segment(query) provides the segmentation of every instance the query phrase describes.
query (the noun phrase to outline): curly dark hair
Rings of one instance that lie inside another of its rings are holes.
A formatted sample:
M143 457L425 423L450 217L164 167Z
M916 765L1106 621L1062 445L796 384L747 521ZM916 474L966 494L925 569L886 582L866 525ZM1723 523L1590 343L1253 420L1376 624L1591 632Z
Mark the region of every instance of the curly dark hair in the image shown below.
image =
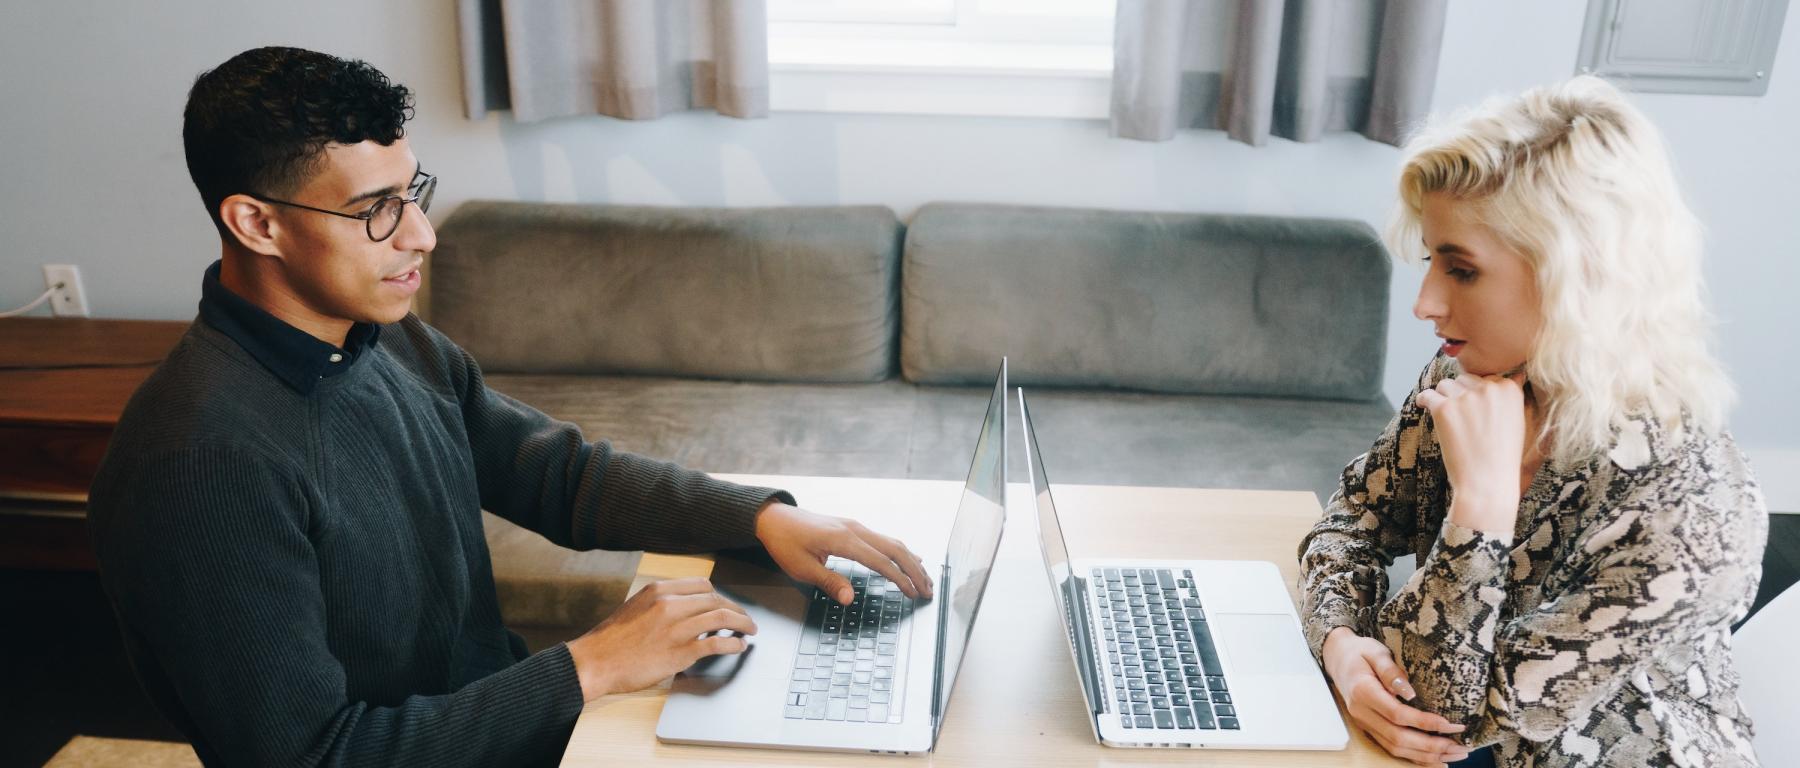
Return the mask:
M246 51L201 74L190 91L184 114L183 143L189 172L221 237L232 237L217 213L223 198L239 193L285 196L299 188L317 167L327 143L355 144L369 139L386 146L404 136L404 123L413 117L413 94L367 63L291 47L265 47Z

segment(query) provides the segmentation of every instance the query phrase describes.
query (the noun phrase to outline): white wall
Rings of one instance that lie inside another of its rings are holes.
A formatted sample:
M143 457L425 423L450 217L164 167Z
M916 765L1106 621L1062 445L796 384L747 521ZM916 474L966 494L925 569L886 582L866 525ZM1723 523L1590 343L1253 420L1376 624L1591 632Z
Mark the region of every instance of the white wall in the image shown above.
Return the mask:
M502 114L474 123L462 118L454 13L443 0L350 0L273 4L188 0L151 4L65 0L6 3L0 11L0 266L0 310L23 304L41 292L41 263L80 264L97 316L181 319L193 316L200 269L217 256L217 241L187 177L179 137L181 108L194 75L251 46L286 43L368 60L419 93L412 141L425 166L442 177L434 220L471 198L699 205L886 204L905 217L927 200L954 200L1359 218L1379 227L1388 209L1397 150L1348 135L1302 145L1278 139L1259 149L1229 142L1218 132L1185 132L1172 142L1153 144L1110 139L1102 121L783 113L753 122L691 112L641 124L591 117L518 125ZM1666 132L1694 207L1709 227L1709 282L1721 324L1720 348L1743 393L1734 424L1775 499L1800 499L1799 404L1793 395L1800 372L1800 313L1785 300L1800 279L1800 219L1790 187L1800 175L1800 147L1791 135L1800 117L1800 13L1790 13L1768 95L1760 98L1641 95L1636 99ZM1449 108L1572 74L1585 4L1566 0L1460 0L1451 7L1434 103ZM1418 273L1396 268L1386 384L1390 399L1402 396L1435 346L1428 327L1409 316Z

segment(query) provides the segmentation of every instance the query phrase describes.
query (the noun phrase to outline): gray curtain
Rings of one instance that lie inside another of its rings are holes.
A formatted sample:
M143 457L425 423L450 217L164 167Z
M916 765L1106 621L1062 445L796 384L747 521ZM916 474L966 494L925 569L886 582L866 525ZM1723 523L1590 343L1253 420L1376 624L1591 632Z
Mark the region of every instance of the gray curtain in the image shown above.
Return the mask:
M1272 134L1299 141L1316 141L1327 131L1358 131L1370 139L1398 146L1429 111L1448 0L1119 0L1115 28L1115 62L1111 113L1113 134L1124 138L1167 141L1181 128L1222 129L1233 139L1260 147Z
M627 119L651 119L672 111L706 107L734 117L764 117L768 112L767 14L764 0L457 0L465 105L469 118L480 119L490 110L511 109L517 120L526 121L571 115L598 114Z

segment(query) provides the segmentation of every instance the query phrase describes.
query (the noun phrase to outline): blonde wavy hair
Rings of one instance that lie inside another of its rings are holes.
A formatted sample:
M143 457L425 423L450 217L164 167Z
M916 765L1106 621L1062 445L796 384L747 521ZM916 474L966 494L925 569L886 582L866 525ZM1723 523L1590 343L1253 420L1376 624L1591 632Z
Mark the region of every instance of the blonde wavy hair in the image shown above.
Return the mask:
M1722 430L1735 390L1709 349L1712 320L1703 301L1700 224L1680 196L1667 150L1658 131L1615 87L1597 77L1583 76L1488 103L1430 124L1406 145L1399 183L1400 198L1387 231L1388 246L1400 259L1418 263L1425 255L1421 241L1422 203L1427 192L1451 195L1529 263L1540 291L1543 319L1524 370L1541 405L1547 405L1545 429L1551 461L1567 465L1609 450L1619 422L1631 413L1649 413L1675 436L1691 430L1712 434Z

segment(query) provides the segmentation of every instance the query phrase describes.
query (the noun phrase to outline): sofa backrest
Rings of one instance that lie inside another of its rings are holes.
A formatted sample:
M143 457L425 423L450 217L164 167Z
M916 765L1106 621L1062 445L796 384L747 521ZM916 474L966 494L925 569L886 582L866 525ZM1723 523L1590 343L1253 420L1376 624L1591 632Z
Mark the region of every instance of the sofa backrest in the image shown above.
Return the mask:
M670 208L477 201L464 204L440 227L430 269L430 321L490 370L504 372L663 375L754 380L849 382L890 378L896 357L898 260L902 229L892 210L880 206L758 209Z
M924 384L978 384L990 381L999 355L1010 355L1010 380L1023 385L1109 387L1176 393L1234 394L1363 400L1381 396L1391 261L1371 228L1356 221L1072 209L948 203L922 207L908 227L903 258L901 366L905 379Z

